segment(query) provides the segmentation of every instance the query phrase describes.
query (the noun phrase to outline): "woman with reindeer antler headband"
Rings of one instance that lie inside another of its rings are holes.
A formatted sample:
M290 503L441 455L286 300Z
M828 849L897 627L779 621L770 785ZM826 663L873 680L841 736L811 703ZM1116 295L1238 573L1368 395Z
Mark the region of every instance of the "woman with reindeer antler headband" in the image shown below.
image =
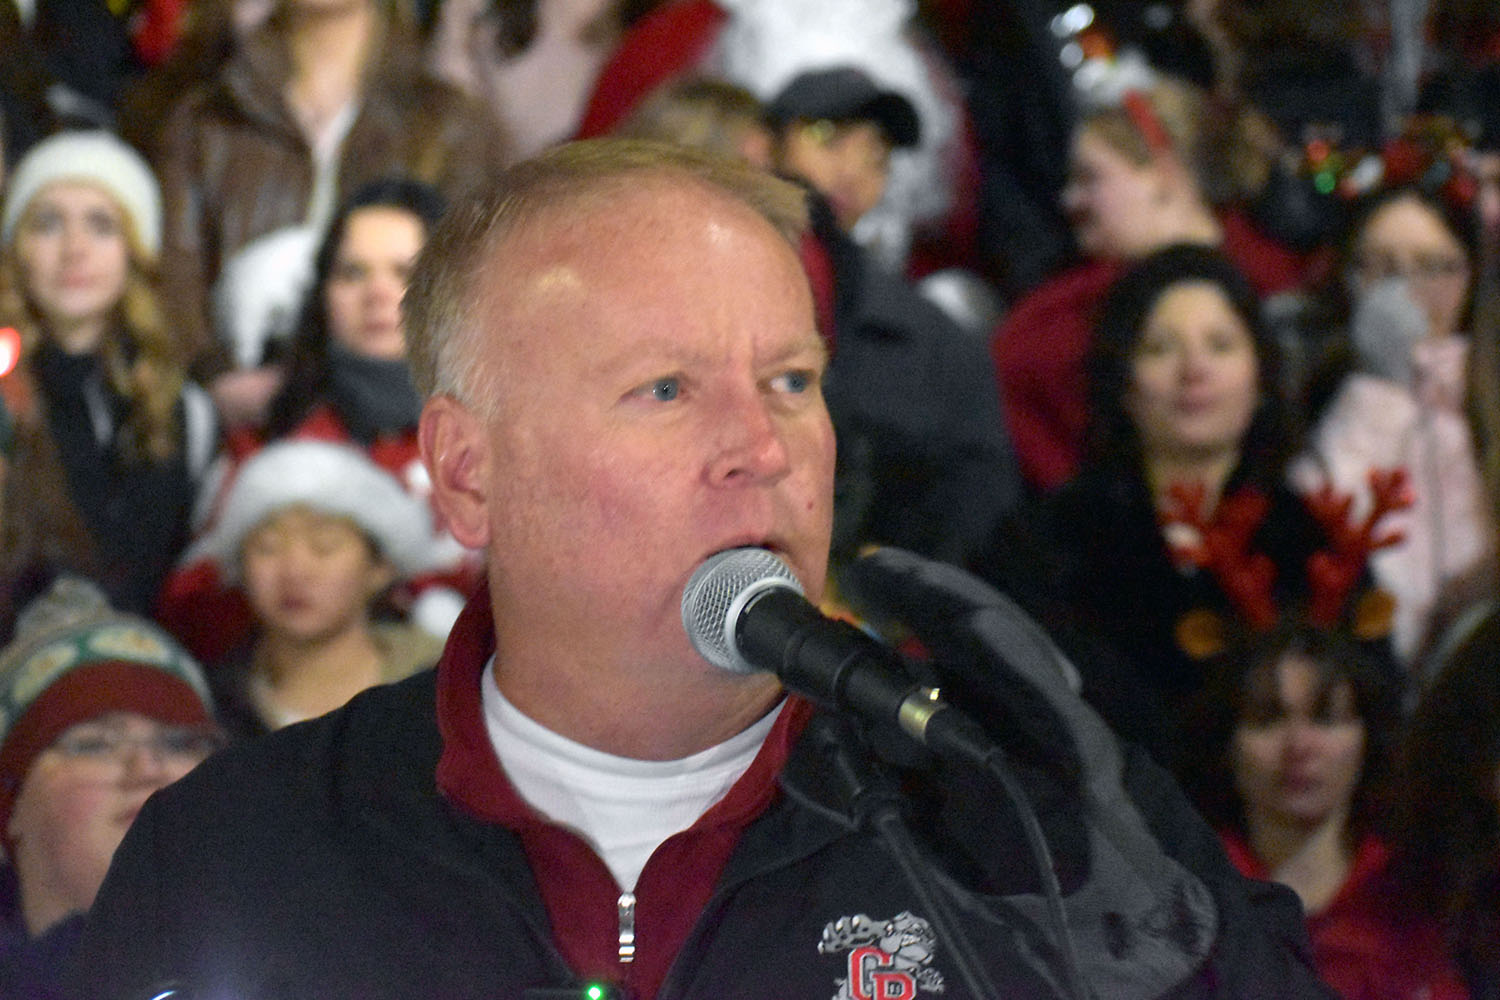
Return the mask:
M1179 623L1195 609L1214 608L1229 616L1237 593L1262 590L1277 605L1304 597L1308 559L1329 544L1318 518L1283 482L1284 459L1294 441L1278 390L1280 353L1261 321L1257 300L1248 282L1225 256L1209 248L1178 245L1147 257L1109 289L1087 370L1091 417L1086 458L1073 481L1023 509L1001 532L980 570L1048 624L1077 661L1084 678L1084 693L1121 734L1141 742L1170 768L1184 750L1176 712L1204 680L1204 665L1179 643ZM1335 559L1330 571L1347 577L1349 559ZM1363 581L1363 553L1357 553L1354 581Z

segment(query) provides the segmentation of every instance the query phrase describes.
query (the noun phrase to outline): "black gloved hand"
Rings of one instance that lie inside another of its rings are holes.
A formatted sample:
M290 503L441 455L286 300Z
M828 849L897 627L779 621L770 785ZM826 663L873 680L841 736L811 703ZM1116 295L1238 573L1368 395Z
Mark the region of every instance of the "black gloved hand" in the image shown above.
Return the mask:
M881 549L849 565L840 581L843 597L876 628L890 634L904 627L933 655L933 667L948 702L975 716L1008 754L1047 837L1065 896L1064 913L1087 979L1103 997L1155 996L1191 973L1206 957L1217 927L1217 908L1204 883L1170 856L1151 831L1122 781L1125 760L1114 734L1077 695L1077 672L1039 626L1008 598L958 568L894 549ZM960 835L972 851L975 834L993 859L987 867L996 875L1013 869L1023 849L999 818L1008 812L960 787L952 820L970 833ZM1005 897L1014 908L1044 924L1044 901L1026 890Z

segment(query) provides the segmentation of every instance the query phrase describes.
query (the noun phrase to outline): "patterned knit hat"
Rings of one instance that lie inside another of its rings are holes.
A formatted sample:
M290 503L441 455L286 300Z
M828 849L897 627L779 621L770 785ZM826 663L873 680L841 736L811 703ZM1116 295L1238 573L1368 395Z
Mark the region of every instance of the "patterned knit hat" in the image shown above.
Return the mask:
M99 588L79 578L63 577L21 614L13 641L0 652L0 832L6 828L15 797L34 759L70 727L111 712L132 712L171 726L213 726L212 700L202 674L190 655L159 627L143 619L114 611Z

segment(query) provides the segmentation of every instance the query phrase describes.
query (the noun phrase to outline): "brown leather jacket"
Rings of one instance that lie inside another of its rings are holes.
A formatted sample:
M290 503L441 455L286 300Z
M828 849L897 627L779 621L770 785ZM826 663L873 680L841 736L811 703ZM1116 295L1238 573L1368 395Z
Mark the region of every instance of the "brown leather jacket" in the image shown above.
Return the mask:
M201 381L228 368L229 353L212 332L209 293L224 261L249 241L305 219L314 180L313 153L281 95L289 70L287 55L270 27L254 34L214 80L188 91L168 115L153 156L163 190L165 218L161 264L163 289L170 320L194 373ZM451 198L506 162L506 145L485 108L423 72L414 45L391 37L372 62L357 115L340 152L337 195L344 198L365 183L401 172L434 185Z

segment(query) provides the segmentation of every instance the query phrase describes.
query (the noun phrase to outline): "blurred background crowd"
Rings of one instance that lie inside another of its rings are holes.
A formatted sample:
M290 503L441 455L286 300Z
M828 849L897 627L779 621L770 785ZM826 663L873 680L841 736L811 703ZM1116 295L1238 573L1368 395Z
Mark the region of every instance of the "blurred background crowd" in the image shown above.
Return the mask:
M0 996L48 996L114 849L144 798L217 748L335 709L361 690L429 667L481 569L429 507L399 302L411 264L448 205L501 166L568 139L613 135L680 143L747 160L805 185L813 221L801 247L831 365L824 390L838 436L834 570L871 544L900 546L972 569L1040 619L1077 666L1085 699L1174 773L1245 874L1289 884L1303 901L1317 966L1344 998L1500 998L1500 6L1483 0L477 0L0 0L0 989Z

